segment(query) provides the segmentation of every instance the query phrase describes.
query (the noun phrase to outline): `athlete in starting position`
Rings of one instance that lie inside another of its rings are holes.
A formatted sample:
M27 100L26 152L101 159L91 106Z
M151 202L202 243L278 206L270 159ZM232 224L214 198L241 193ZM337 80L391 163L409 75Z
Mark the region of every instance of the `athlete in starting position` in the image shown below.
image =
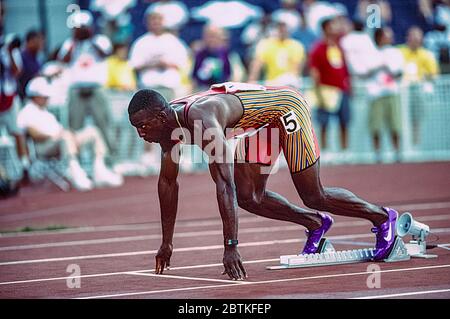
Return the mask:
M231 151L226 130L252 132L261 128L279 128L279 146L283 151L296 189L300 197L309 210L298 207L276 193L265 188L270 174L262 174L275 163L267 154L268 145L250 146L253 139L257 139L259 132L250 136L241 135L233 161L213 161L209 165L211 175L216 185L217 198L223 226L224 246L224 272L232 279L238 280L247 277L238 248L238 223L237 212L238 206L254 214L273 219L293 222L306 227L307 241L301 253L316 253L320 240L333 224L333 219L328 215L317 211L324 211L339 215L366 219L373 223L376 235L375 260L381 260L387 257L395 242L395 225L398 214L395 210L385 207L380 207L362 200L349 191L341 188L322 187L319 174L319 149L312 125L308 105L302 95L294 89L286 87L267 87L242 83L226 83L211 86L210 90L173 101L169 103L155 90L139 90L130 101L128 111L131 124L137 129L139 136L148 142L160 143L162 150L162 157L158 188L161 213L163 240L156 257L156 273L160 275L169 264L173 249L172 242L178 202L178 163L172 156L172 149L182 143L193 143L181 135L174 140L172 130L183 128L193 135L195 130L202 132L213 129L217 134L212 154L216 156ZM199 145L204 151L209 142L203 139Z

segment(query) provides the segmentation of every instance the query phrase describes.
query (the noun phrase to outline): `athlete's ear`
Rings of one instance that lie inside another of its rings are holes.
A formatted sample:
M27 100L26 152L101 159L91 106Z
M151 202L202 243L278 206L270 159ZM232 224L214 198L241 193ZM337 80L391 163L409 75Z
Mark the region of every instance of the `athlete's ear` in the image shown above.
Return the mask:
M158 112L156 116L162 123L166 123L168 121L168 117L166 112L165 111L161 111L159 112Z

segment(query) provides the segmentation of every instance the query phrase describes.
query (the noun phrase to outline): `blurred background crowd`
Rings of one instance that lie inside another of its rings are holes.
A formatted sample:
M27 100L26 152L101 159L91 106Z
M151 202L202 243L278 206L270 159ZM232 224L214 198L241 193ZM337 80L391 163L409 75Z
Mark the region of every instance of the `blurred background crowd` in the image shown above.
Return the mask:
M322 150L322 163L400 162L413 160L450 159L449 105L450 79L446 74L450 73L450 0L342 0L338 1L292 0L201 1L137 0L20 1L2 0L0 8L0 158L1 188L6 190L24 179L33 182L48 179L65 191L72 187L82 191L105 186L121 186L124 175L150 175L159 171L159 148L140 141L128 122L126 109L133 92L143 87L158 90L168 101L206 88L215 83L233 81L292 86L302 91L309 101ZM206 169L207 165L196 147L185 147L181 171L194 172Z

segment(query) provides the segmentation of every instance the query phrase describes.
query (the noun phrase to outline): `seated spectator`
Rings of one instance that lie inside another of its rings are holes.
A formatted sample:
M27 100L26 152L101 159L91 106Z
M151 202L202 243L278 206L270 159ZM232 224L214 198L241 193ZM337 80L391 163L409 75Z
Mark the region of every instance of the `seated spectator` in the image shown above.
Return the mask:
M302 44L296 40L289 37L289 33L286 24L281 21L277 23L277 29L276 36L266 39L261 40L257 46L254 59L250 67L249 76L249 82L255 82L259 80L263 69L265 73L264 80L266 84L275 85L289 85L295 87L300 87L300 77L305 59L305 52Z
M113 48L113 55L108 57L107 61L108 71L108 78L106 83L106 87L112 89L123 91L130 91L135 90L137 86L134 71L128 61L128 48L126 44L115 44Z
M230 53L226 45L225 40L226 39L225 32L226 32L223 28L207 25L203 31L203 38L200 49L195 53L193 73L192 75L196 85L199 90L204 90L209 88L213 84L229 81L231 76L231 72Z
M98 130L94 127L89 127L76 131L66 130L47 109L49 93L52 89L44 77L37 77L30 81L26 90L27 95L30 99L29 103L19 112L18 119L18 126L25 131L35 142L37 154L41 156L53 156L58 155L69 160L67 176L70 181L75 188L81 191L87 191L94 187L109 186L113 187L120 186L123 182L122 176L114 173L106 167L104 160L107 150L106 146ZM93 182L89 179L86 173L81 167L77 159L79 148L88 143L93 143L95 155L95 159L93 169Z
M25 46L21 53L23 68L18 80L19 86L19 95L23 101L25 97L25 89L28 82L30 80L38 74L42 65L39 55L44 47L44 35L39 31L35 30L31 30L26 34L25 41Z

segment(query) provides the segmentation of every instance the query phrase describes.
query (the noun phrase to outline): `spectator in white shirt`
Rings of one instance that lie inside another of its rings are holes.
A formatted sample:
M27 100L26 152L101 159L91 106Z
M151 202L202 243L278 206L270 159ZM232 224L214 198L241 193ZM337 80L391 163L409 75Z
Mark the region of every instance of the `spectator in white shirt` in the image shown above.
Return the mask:
M63 158L67 158L69 162L67 173L67 177L75 188L81 191L86 191L91 189L95 186L108 186L112 187L119 186L123 183L123 178L107 168L104 162L104 158L107 153L107 148L97 128L93 127L86 127L80 130L74 131L67 130L59 123L54 115L47 110L48 101L52 88L44 77L37 77L30 81L27 87L26 92L30 100L19 113L17 121L19 127L26 132L34 140L38 156L54 156L59 155ZM88 143L93 143L95 155L95 159L93 169L93 182L89 179L86 173L81 167L77 159L79 148Z
M78 130L82 128L85 124L86 117L91 114L95 124L100 130L105 140L110 151L114 152L114 146L109 128L111 122L111 115L109 102L103 90L105 84L107 79L107 67L105 58L112 53L112 47L109 39L103 35L95 35L93 29L93 18L89 11L82 10L73 14L71 20L74 26L73 31L73 37L66 40L63 44L58 54L58 58L69 65L69 72L68 74L71 85L68 102L69 112L69 124L71 129Z
M392 144L396 152L396 161L400 161L399 143L402 122L399 98L399 83L404 65L404 59L400 50L392 46L393 42L393 33L392 29L388 27L376 29L374 36L376 44L379 50L380 57L383 67L375 70L367 80L367 90L370 101L369 124L373 140L377 161L381 162L380 145L380 136L385 126L390 134Z
M138 84L140 88L150 88L158 91L169 101L175 98L178 94L177 90L182 84L182 74L188 67L188 52L184 43L174 35L164 30L163 17L160 13L154 12L146 13L148 32L137 39L132 45L130 53L130 60L131 66L138 72Z

